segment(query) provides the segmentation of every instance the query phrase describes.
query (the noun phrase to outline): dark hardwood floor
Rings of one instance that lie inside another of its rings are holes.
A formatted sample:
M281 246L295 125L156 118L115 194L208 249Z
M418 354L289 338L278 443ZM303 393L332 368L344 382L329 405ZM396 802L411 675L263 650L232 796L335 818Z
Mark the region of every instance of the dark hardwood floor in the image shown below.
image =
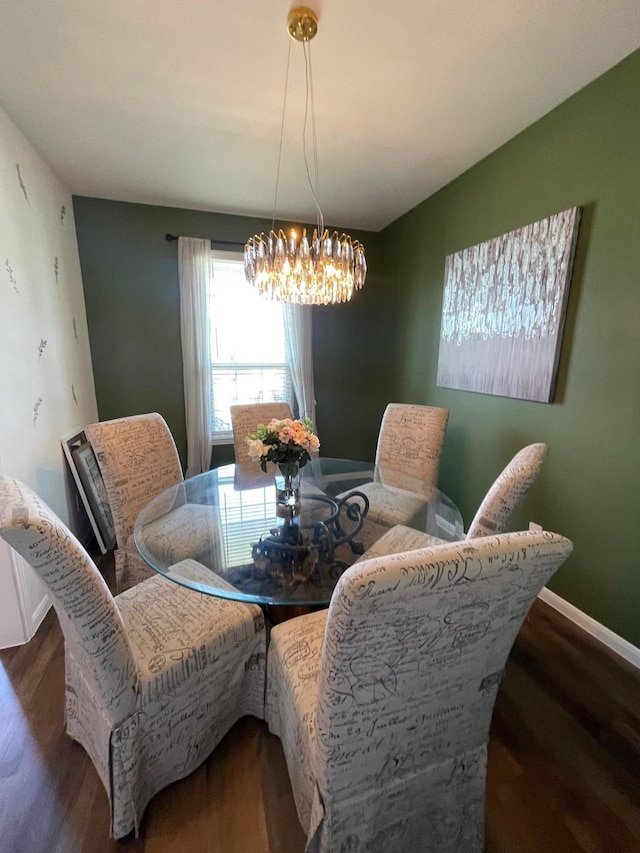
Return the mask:
M280 742L269 734L264 723L249 717L239 722L199 770L155 796L146 812L139 837L116 842L108 838L108 800L85 751L65 735L63 715L64 664L62 636L53 610L28 645L0 652L0 852L5 853L170 853L302 853L305 840L297 820ZM541 601L535 604L513 648L498 697L492 727L489 754L486 849L492 853L615 852L640 851L640 674ZM109 581L110 563L103 559L102 568Z

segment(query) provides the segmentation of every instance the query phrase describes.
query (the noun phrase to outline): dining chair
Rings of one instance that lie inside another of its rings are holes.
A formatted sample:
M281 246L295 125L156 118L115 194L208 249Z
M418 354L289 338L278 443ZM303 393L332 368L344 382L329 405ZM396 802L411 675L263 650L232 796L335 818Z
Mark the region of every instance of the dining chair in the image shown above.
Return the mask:
M270 402L254 404L235 404L230 406L231 422L233 435L235 459L236 463L243 465L251 462L248 450L247 435L254 432L260 423L266 424L273 419L283 420L287 418L293 418L289 402Z
M121 592L152 576L153 572L140 555L134 541L134 525L138 515L144 506L171 486L184 482L179 458L173 437L164 419L157 412L92 423L85 427L85 433L93 448L103 479L113 518L116 537L115 564L117 591ZM217 534L217 524L210 508L191 504L168 507L159 535L158 547L170 551L172 562L209 551Z
M299 617L272 628L268 659L266 718L270 731L281 739L300 821L307 838L306 853L376 850L409 853L420 850L483 851L487 746L492 711L507 657L520 627L537 594L572 551L572 542L554 533L516 532L371 559L351 566L339 579L328 610Z
M394 525L403 524L419 524L419 520L426 511L429 493L437 485L440 461L449 414L449 409L420 405L389 403L386 408L380 425L375 458L376 470L374 482L359 487L369 500L369 509L362 528L361 539L366 550Z
M467 534L468 539L502 532L507 529L512 517L522 503L526 495L538 477L542 464L548 453L548 444L539 442L531 444L523 448L513 457L493 483L481 503L469 527Z
M396 471L410 475L429 487L437 485L440 460L450 410L431 406L390 403L386 408L382 419L378 437L375 461L376 465L389 472Z
M513 516L522 503L526 495L538 477L542 464L548 453L548 445L544 443L533 443L519 450L495 480L482 501L468 529L465 538L470 539L498 533L506 532ZM360 560L391 553L395 553L436 544L442 541L430 535L404 525L398 525L396 529L392 529L385 533L365 551Z
M192 772L211 752L238 719L245 715L264 717L264 678L266 643L264 621L260 608L191 591L157 575L114 597L91 558L75 536L29 487L10 477L0 475L0 535L35 569L47 586L63 632L65 644L65 714L67 733L85 748L105 788L110 804L110 832L116 839L138 830L146 805L159 790ZM188 561L193 573L206 570L194 561Z

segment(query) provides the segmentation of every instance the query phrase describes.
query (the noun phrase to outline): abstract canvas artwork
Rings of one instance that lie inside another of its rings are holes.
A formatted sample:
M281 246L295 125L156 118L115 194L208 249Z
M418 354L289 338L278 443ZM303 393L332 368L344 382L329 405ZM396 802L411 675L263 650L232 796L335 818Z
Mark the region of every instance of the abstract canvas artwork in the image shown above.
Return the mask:
M446 262L437 381L438 386L550 403L553 398L581 208L574 207L446 257Z

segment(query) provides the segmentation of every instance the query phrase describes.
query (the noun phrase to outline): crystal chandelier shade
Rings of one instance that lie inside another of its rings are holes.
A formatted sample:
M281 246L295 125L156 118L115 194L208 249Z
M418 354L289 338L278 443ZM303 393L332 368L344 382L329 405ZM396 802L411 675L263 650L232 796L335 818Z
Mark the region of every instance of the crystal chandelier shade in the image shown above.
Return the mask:
M261 296L283 302L298 304L333 304L351 300L354 290L362 288L367 270L364 249L360 242L343 233L339 236L336 230L331 237L326 229L320 238L315 228L310 242L305 228L299 241L294 230L288 240L284 232L257 235L249 239L245 247L245 272L247 279L256 286Z
M315 123L309 42L317 33L317 17L313 11L305 7L295 7L288 15L288 32L292 39L303 43L307 76L306 107L311 106L315 176L315 187L312 182L306 156L305 139L303 133L303 147L308 180L318 213L318 222L310 241L304 228L300 240L294 230L288 238L282 230L274 230L288 79L289 63L287 67L274 206L274 221L270 234L261 233L248 239L244 253L244 267L247 280L256 287L262 297L295 304L333 304L349 301L355 291L363 286L367 270L364 248L360 242L336 231L330 236L324 225L324 221L318 200L318 172L315 139Z

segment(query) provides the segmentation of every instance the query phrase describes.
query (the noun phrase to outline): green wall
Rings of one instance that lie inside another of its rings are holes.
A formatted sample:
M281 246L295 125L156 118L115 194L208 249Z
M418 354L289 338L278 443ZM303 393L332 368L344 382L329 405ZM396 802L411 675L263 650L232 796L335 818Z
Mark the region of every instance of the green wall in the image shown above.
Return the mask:
M574 553L549 586L558 594L636 645L640 645L640 497L640 50L382 232L388 292L402 294L399 343L401 368L390 396L400 400L448 407L451 413L440 477L441 487L458 502L467 525L490 484L515 451L531 441L547 441L551 451L517 521L524 526L532 519L573 539ZM445 255L577 204L583 207L554 405L550 405L438 388L436 378Z
M164 416L173 432L183 464L187 460L180 334L177 243L165 241L165 233L243 242L252 234L269 229L271 223L260 219L77 197L73 197L99 416L102 420L156 410ZM381 409L386 401L393 372L392 359L395 335L385 283L380 275L379 234L350 232L365 244L370 271L365 288L347 305L313 307L314 351L318 430L324 456L373 457ZM232 446L214 448L214 465L233 459Z

